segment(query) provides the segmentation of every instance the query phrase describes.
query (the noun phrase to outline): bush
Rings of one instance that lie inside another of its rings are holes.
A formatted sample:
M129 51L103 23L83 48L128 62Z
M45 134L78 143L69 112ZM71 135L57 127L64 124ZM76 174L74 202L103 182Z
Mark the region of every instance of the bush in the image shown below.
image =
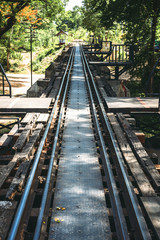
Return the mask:
M145 86L140 82L142 81L126 81L125 83L126 87L130 90L131 96L132 97L145 97Z

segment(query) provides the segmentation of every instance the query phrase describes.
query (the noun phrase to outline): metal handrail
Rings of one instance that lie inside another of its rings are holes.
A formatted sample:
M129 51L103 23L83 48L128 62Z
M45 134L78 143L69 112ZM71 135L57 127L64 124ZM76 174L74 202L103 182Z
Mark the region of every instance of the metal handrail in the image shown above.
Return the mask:
M12 88L8 78L4 70L2 65L0 63L0 70L2 74L2 78L3 90L3 94L1 95L0 96L10 96L11 99L12 95L12 89L10 88ZM5 94L5 90L4 83L5 79L4 81L4 76L9 86L9 94Z
M34 160L30 174L27 181L25 189L18 207L13 223L8 237L8 240L14 240L16 237L21 219L23 215L24 211L27 201L31 188L36 171L38 165L45 141L47 137L51 124L53 118L62 92L63 87L68 69L72 58L72 56L73 50L72 52L69 59L68 64L66 68L65 72L63 76L60 88L55 101L54 106L52 110L51 114L44 133L40 143Z
M7 121L12 120L18 120L15 122L13 122L6 125L4 124L0 124L0 130L5 129L3 128L11 129L10 125L11 126L15 124L18 124L18 130L19 128L20 122L19 117L0 117L0 120L9 120Z
M133 62L134 58L133 49L133 45L123 44L112 44L112 49L110 50L112 50L111 54L110 54L108 59L105 61L114 62Z

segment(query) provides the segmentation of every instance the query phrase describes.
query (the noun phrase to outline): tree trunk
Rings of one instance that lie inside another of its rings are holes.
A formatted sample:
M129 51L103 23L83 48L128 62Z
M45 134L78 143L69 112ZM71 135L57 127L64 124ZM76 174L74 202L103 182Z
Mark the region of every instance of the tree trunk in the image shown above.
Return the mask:
M11 29L14 24L15 24L17 20L16 19L16 14L22 10L24 8L29 5L30 0L26 2L25 0L23 2L23 0L19 2L19 3L14 9L13 15L10 17L8 19L3 27L0 27L0 38L9 30Z
M7 49L7 69L9 72L10 68L10 64L9 62L10 58L11 46L11 41L13 33L13 28L12 26L8 40Z

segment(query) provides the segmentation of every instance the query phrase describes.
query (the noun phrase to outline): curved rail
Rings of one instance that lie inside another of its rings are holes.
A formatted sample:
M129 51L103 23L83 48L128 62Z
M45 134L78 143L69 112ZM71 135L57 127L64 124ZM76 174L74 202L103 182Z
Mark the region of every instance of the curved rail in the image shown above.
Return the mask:
M68 69L72 59L73 51L74 51L73 48L66 68L65 72L63 76L62 81L58 94L56 98L55 103L50 116L49 120L42 138L38 149L35 157L31 171L27 181L25 189L18 207L13 223L8 237L8 240L14 240L16 237L18 230L19 225L22 218L23 213L26 205L27 201L31 188L32 184L35 174L39 161L42 150L45 143L46 137L47 137L50 126L55 113L56 108L61 95L63 86L64 84Z
M92 83L100 108L102 115L109 133L112 144L115 150L116 159L117 159L119 167L120 170L123 178L124 184L125 182L126 189L130 204L130 207L132 211L134 218L134 225L137 230L139 238L139 239L143 239L147 240L152 238L151 237L148 231L147 226L144 220L143 215L139 207L138 208L137 200L132 188L131 189L129 178L127 174L124 166L121 157L118 145L115 138L108 119L102 102L96 86L94 81L93 76L90 69L86 58L83 51L82 50L82 54ZM119 223L122 228L120 234L121 232L121 236L123 236L123 226L121 225L121 221L119 218ZM108 162L107 164L108 159L106 157L106 164L108 167ZM115 209L115 211L119 211L119 209ZM112 187L113 188L112 191L116 190ZM123 237L120 239L124 239ZM115 205L114 208L116 207L117 208Z

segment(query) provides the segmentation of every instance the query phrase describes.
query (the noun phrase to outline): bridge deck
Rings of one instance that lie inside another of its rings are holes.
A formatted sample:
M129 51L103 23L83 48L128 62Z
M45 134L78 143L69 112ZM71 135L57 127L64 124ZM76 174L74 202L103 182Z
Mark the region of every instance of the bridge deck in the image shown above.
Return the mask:
M0 112L48 112L48 110L52 100L52 98L1 98L0 101Z
M91 240L100 240L111 239L111 236L108 217L107 216L105 198L96 150L94 140L94 136L91 122L89 105L81 61L78 48L77 46L73 73L71 81L71 86L69 95L69 99L63 136L56 187L56 191L54 195L53 213L52 215L49 239L62 240L66 239L75 240ZM59 209L58 211L56 207L62 207L66 210ZM61 223L57 223L58 220Z
M89 63L90 65L105 66L128 66L132 65L132 61L118 61L118 58L116 62L116 60L112 61L105 61L107 62L100 61L94 62L96 61L90 61Z
M151 112L153 111L157 112L159 109L159 99L157 98L142 98L136 97L138 98L119 97L106 97L105 100L107 105L110 112L122 112L139 111Z

